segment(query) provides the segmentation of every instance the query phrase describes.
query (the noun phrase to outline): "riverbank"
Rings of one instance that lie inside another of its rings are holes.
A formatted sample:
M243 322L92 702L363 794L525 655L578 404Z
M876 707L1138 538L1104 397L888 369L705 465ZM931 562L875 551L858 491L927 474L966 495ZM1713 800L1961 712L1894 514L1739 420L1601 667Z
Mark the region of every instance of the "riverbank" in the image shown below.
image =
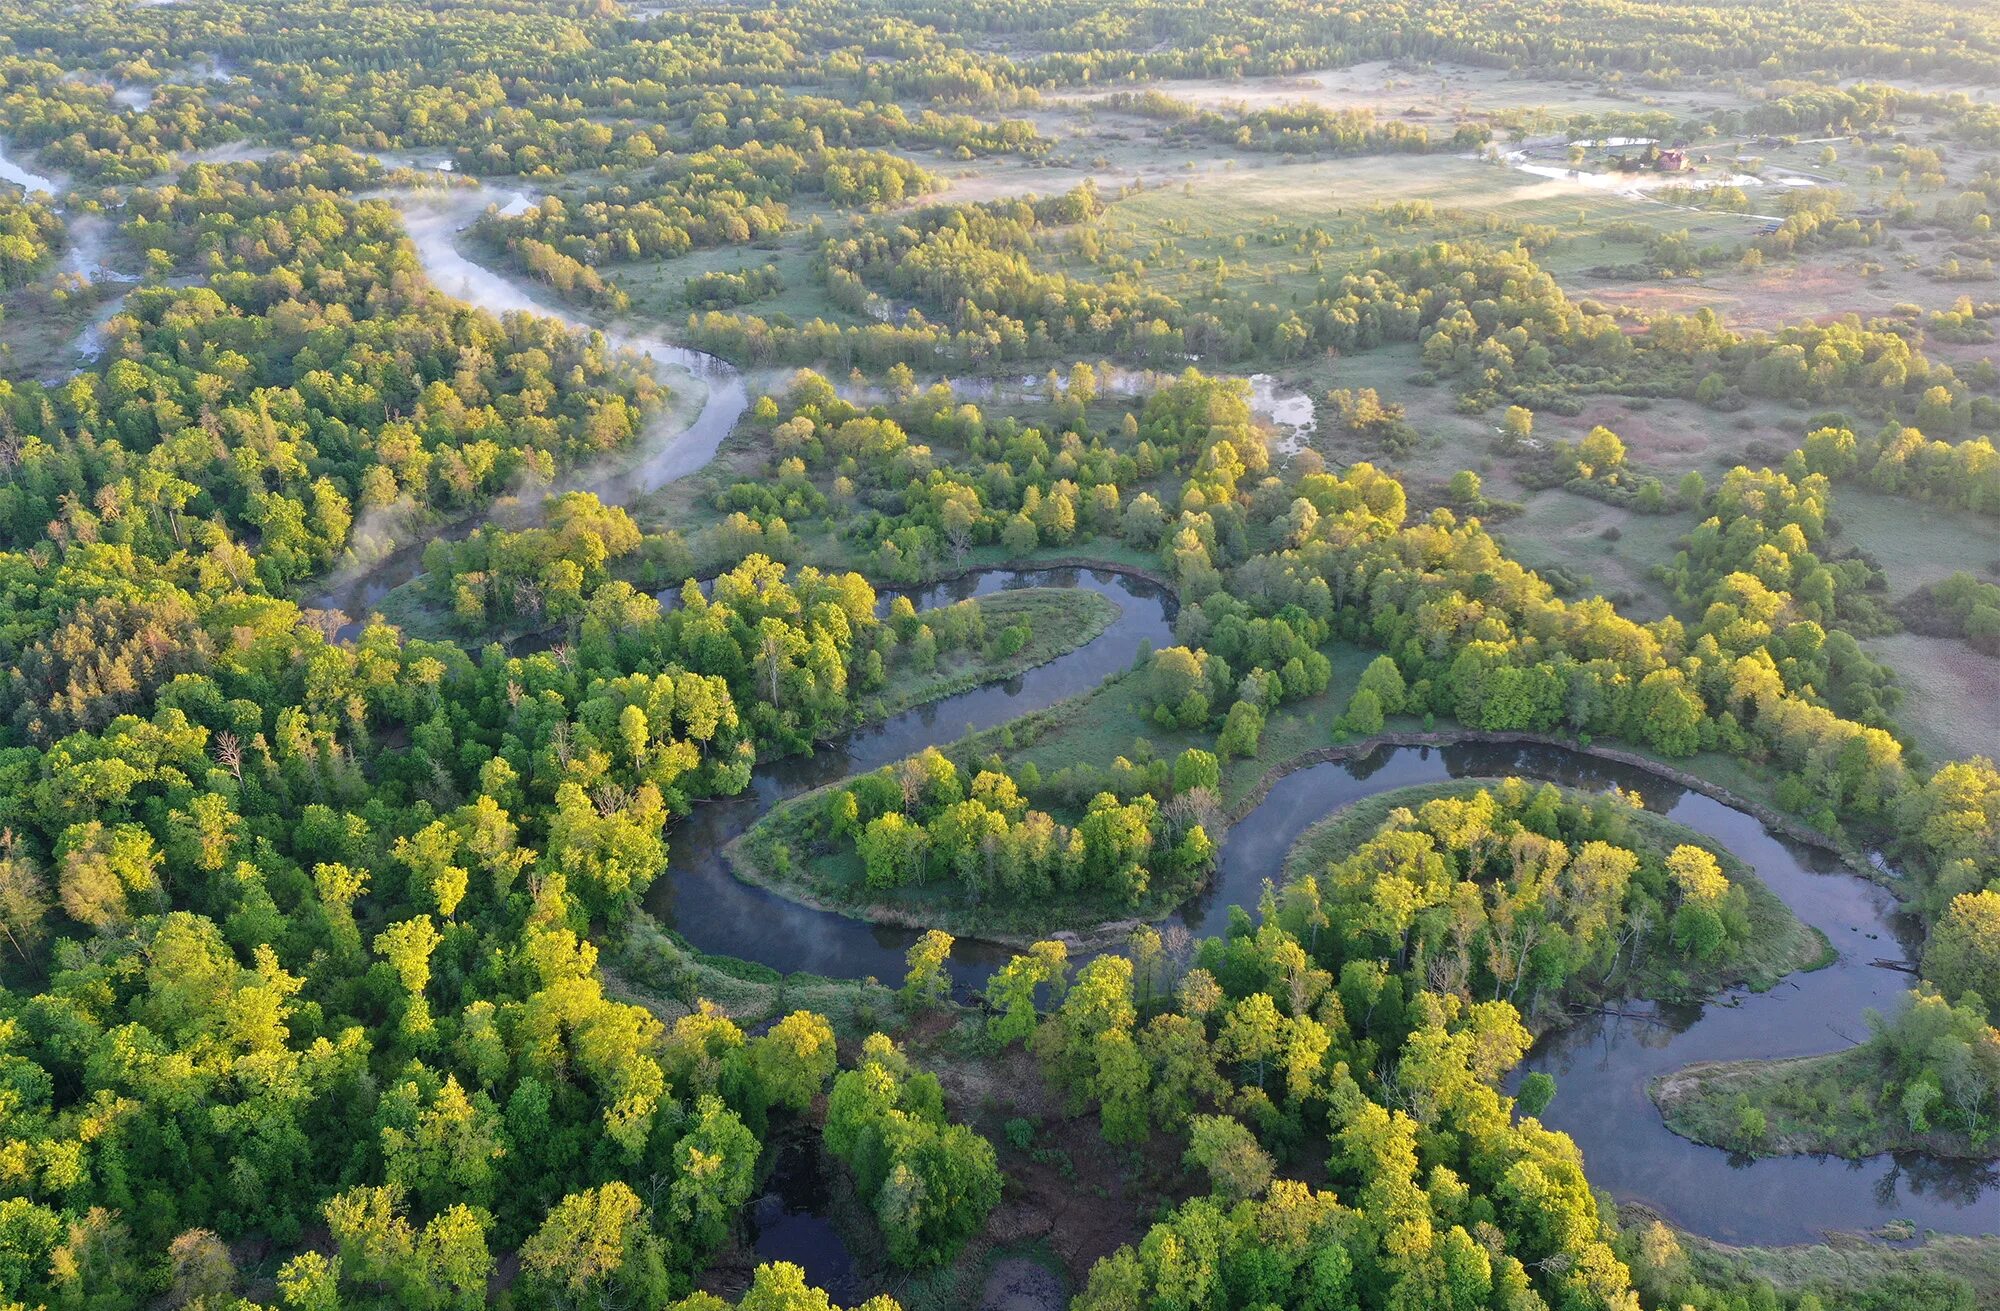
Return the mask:
M1893 1223L1870 1233L1835 1232L1819 1243L1780 1245L1733 1245L1676 1230L1676 1256L1705 1284L1726 1288L1761 1279L1789 1298L1810 1291L1830 1308L1857 1305L1874 1308L1967 1306L1946 1300L1918 1301L1920 1289L1937 1296L1937 1282L1960 1280L1973 1291L1972 1307L2000 1306L2000 1236L1916 1235L1905 1224ZM1663 1220L1644 1205L1628 1204L1619 1206L1620 1227L1630 1232Z
M818 797L850 781L842 779L780 804L727 847L724 857L736 878L808 907L875 924L914 930L936 929L1019 949L1040 938L1057 937L1080 949L1103 949L1139 925L1172 913L1174 903L1154 902L1110 915L1088 903L1044 902L1016 908L966 902L948 887L905 888L888 898L866 887L857 857L850 851L816 852L810 816ZM1695 791L1756 817L1767 829L1834 854L1857 875L1880 879L1884 873L1857 851L1722 785L1638 753L1534 733L1467 730L1391 731L1291 756L1264 770L1239 796L1226 815L1231 828L1256 811L1281 780L1316 765L1363 760L1388 747L1547 746L1643 771L1677 788ZM1738 985L1762 992L1793 971L1821 967L1835 951L1822 935L1807 931L1752 871L1725 848L1684 829L1682 835L1722 857L1727 873L1750 889L1761 947L1740 975L1725 974L1683 986L1660 978L1661 991L1642 994L1664 1002L1701 996ZM943 749L956 758L972 760L999 749L1023 750L1073 725L1093 701L1129 680L1119 679L1097 690L1024 716L1002 728L973 733ZM1377 794L1353 803L1353 826L1384 815L1395 805ZM1288 857L1279 881L1288 881L1299 866ZM1649 809L1641 820L1677 829ZM1339 814L1322 821L1343 833ZM1494 780L1468 780L1465 791Z
M1306 753L1275 766L1231 809L1233 818L1254 809L1278 781L1295 771L1323 762L1362 759L1385 746L1447 747L1467 744L1550 747L1640 770L1674 786L1699 793L1755 817L1765 827L1790 839L1836 856L1853 874L1893 886L1900 882L1871 861L1860 847L1842 842L1773 807L1709 777L1670 764L1641 752L1603 746L1560 735L1522 731L1490 731L1462 729L1411 731L1394 729Z
M1899 1105L1881 1103L1898 1082L1894 1073L1865 1044L1840 1052L1778 1060L1751 1059L1697 1063L1650 1081L1647 1090L1669 1129L1692 1141L1747 1156L1829 1155L1854 1160L1894 1153L1920 1153L1935 1158L1972 1161L2000 1161L2000 1136L1977 1142L1963 1133L1912 1130Z
M1018 907L971 903L951 881L901 888L893 901L867 887L861 862L853 847L835 848L823 846L812 829L819 802L830 793L848 785L853 780L839 780L787 801L746 833L731 841L722 854L734 878L806 908L868 924L916 932L940 929L956 937L1018 952L1043 939L1062 940L1075 954L1112 947L1125 933L1172 910L1171 903L1149 903L1110 918L1099 905L1054 897Z
M868 720L881 719L958 694L984 684L1005 681L1097 640L1117 617L1118 606L1097 592L1051 587L1013 589L975 597L964 603L979 607L989 649L948 653L929 671L897 670L889 685L869 699ZM1019 624L1028 629L1021 646L1003 655L1002 633Z
M882 1027L898 1013L895 990L873 979L835 978L803 971L786 973L760 963L701 952L651 915L641 910L607 946L598 967L608 995L622 1002L643 1006L668 1024L696 1010L702 1000L713 1004L748 1031L802 1008L826 1017L839 1035L857 1040Z

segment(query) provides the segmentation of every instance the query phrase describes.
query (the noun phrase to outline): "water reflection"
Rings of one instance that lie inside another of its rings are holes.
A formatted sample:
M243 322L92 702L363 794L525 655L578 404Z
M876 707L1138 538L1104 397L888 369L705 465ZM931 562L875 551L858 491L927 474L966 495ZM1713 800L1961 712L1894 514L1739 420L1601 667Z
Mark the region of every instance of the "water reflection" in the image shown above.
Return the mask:
M758 1263L791 1262L805 1270L807 1284L824 1290L838 1305L860 1304L875 1290L864 1288L852 1255L828 1216L830 1202L829 1187L823 1174L816 1145L807 1134L787 1134L772 1145L773 1163L764 1194L751 1203L748 1220L749 1238Z
M1286 776L1224 841L1213 886L1174 917L1198 936L1224 932L1231 905L1254 906L1264 881L1278 877L1287 851L1311 824L1355 800L1403 786L1455 778L1523 775L1590 790L1619 786L1642 796L1650 807L1728 847L1807 923L1827 934L1841 956L1826 969L1793 976L1763 995L1734 991L1703 1005L1624 1002L1544 1038L1515 1077L1540 1069L1557 1077L1560 1091L1543 1120L1578 1141L1594 1184L1622 1198L1645 1201L1685 1228L1732 1243L1812 1242L1828 1229L1867 1230L1899 1217L1950 1233L1994 1231L1996 1172L1991 1166L1900 1156L1857 1162L1807 1156L1748 1162L1670 1134L1645 1092L1649 1079L1697 1061L1801 1055L1837 1050L1864 1033L1863 1011L1900 1005L1910 976L1871 965L1873 959L1909 954L1911 929L1887 890L1845 872L1829 855L1775 836L1751 815L1631 767L1554 747L1464 744L1445 748L1385 748L1364 759L1315 765ZM733 881L719 859L719 849L779 799L956 736L962 725L1000 723L1083 688L1130 661L1142 634L1157 642L1168 625L1163 606L1132 620L1133 606L1164 601L1134 580L1085 576L1082 584L1121 592L1127 615L1103 639L1027 677L1013 695L989 687L831 745L815 757L761 768L746 796L703 806L674 832L670 874L656 886L650 903L701 949L830 976L895 978L912 934L805 908ZM976 986L1008 954L990 945L961 941L952 964L961 986ZM983 575L975 587L1011 586L1007 575Z
M1173 610L1170 595L1144 579L1095 569L985 570L908 593L919 610L1026 585L1080 587L1100 593L1120 605L1119 615L1095 641L1001 684L991 684L905 712L822 744L809 756L790 757L759 766L743 795L701 803L671 831L669 869L648 894L648 909L684 934L700 950L759 962L777 969L847 977L899 978L905 952L917 933L811 909L734 879L722 858L722 849L778 801L996 725L1086 691L1132 663L1143 643L1168 644ZM953 973L963 986L977 985L1010 954L991 944L963 941L953 956Z
M0 142L0 180L22 187L28 194L43 193L53 197L61 195L64 185L56 178L33 171L10 154L4 142Z

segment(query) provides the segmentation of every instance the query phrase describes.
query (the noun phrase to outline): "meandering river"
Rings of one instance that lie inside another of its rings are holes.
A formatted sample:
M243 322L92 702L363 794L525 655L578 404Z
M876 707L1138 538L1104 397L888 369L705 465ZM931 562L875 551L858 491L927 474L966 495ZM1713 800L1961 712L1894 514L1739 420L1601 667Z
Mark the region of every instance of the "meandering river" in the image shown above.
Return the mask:
M1779 1244L1817 1241L1828 1230L1866 1231L1898 1217L1949 1233L2000 1231L2000 1173L1995 1167L1908 1155L1853 1162L1831 1157L1781 1157L1752 1162L1672 1135L1645 1091L1649 1079L1699 1061L1803 1055L1838 1050L1866 1034L1865 1010L1894 1011L1908 991L1909 975L1872 964L1876 959L1906 960L1913 945L1890 892L1851 873L1828 854L1778 836L1749 813L1640 769L1557 747L1464 744L1442 748L1384 748L1363 760L1316 765L1286 776L1223 844L1215 890L1188 916L1197 932L1221 932L1229 904L1254 904L1262 879L1277 872L1298 836L1319 819L1363 797L1406 785L1465 777L1528 776L1595 791L1615 785L1642 795L1650 809L1713 839L1746 863L1804 922L1826 934L1840 957L1823 970L1793 974L1765 995L1735 991L1694 1007L1634 1001L1543 1037L1514 1079L1538 1069L1554 1075L1560 1090L1542 1120L1577 1140L1593 1183L1618 1197L1647 1203L1684 1229L1732 1243Z
M1254 905L1264 879L1277 876L1290 847L1309 825L1362 797L1414 783L1518 774L1585 788L1620 786L1639 792L1652 808L1730 848L1806 922L1825 932L1841 955L1828 969L1794 976L1766 995L1728 995L1696 1008L1637 1004L1550 1035L1533 1050L1524 1069L1555 1074L1560 1091L1543 1120L1577 1138L1595 1184L1655 1207L1684 1229L1732 1242L1810 1242L1829 1229L1866 1230L1898 1217L1950 1233L2000 1230L1995 1169L1905 1156L1854 1162L1809 1156L1750 1162L1670 1135L1644 1091L1651 1076L1700 1060L1792 1055L1837 1049L1864 1033L1863 1011L1899 1005L1909 977L1869 963L1907 955L1892 896L1815 852L1774 835L1745 812L1642 771L1552 747L1468 745L1442 748L1385 748L1364 759L1315 765L1282 778L1222 844L1215 884L1175 917L1198 936L1223 930L1229 905ZM911 593L920 608L1021 585L1085 586L1119 603L1120 617L1095 641L1005 683L978 688L850 733L805 756L764 763L741 796L702 803L672 830L670 871L651 890L647 906L701 950L829 976L898 978L913 934L802 906L731 878L721 859L724 846L783 798L1009 720L1089 689L1171 636L1173 597L1142 578L1082 569L986 571ZM707 390L692 422L663 421L618 468L587 472L581 483L620 503L702 466L732 427L748 401L740 373L724 362L646 334L610 330L606 339L698 376ZM458 252L454 237L485 203L483 192L466 191L445 199L396 196L428 272L443 289L495 312L526 310L577 320ZM961 941L952 961L957 982L976 987L1009 953L991 944ZM415 557L350 584L361 610L417 568Z
M603 460L571 472L535 495L571 490L593 491L608 504L625 505L706 465L750 403L742 372L718 357L676 345L655 334L618 325L600 328L582 321L553 301L464 256L456 238L493 200L482 187L433 192L404 190L382 193L397 206L429 277L440 289L497 315L521 312L548 316L579 330L602 332L608 345L683 375L674 385L677 392L692 390L698 406L690 417L675 406L653 417L634 443ZM433 537L462 538L485 522L476 516L392 547L359 567L337 571L311 605L347 614L350 633L390 591L422 573L422 550ZM505 205L524 200L511 192L499 202Z
M1634 1002L1544 1037L1515 1077L1540 1069L1555 1075L1560 1089L1543 1122L1576 1138L1596 1185L1655 1208L1682 1228L1727 1242L1773 1244L1817 1241L1827 1230L1865 1231L1902 1217L1944 1232L1981 1233L1996 1230L2000 1175L1994 1167L1905 1155L1854 1162L1822 1157L1785 1157L1752 1162L1669 1133L1645 1091L1650 1078L1698 1061L1837 1051L1864 1033L1866 1009L1893 1010L1907 992L1908 976L1871 962L1907 956L1894 896L1815 850L1779 837L1746 812L1639 769L1553 746L1465 744L1447 747L1386 747L1363 759L1315 764L1282 778L1224 840L1213 885L1173 918L1199 937L1225 932L1230 906L1255 906L1265 879L1277 876L1291 847L1311 825L1362 798L1414 784L1517 774L1596 791L1615 785L1641 794L1649 807L1727 847L1840 952L1834 965L1791 976L1765 995L1734 991L1697 1007ZM917 596L919 605L940 604L1003 587L1064 584L1088 587L1123 603L1126 615L1098 640L1018 679L912 711L828 744L812 758L785 758L759 767L744 795L702 805L674 831L669 873L649 896L648 907L702 951L754 960L780 970L895 980L915 934L804 906L731 878L720 849L783 799L1052 704L1131 664L1143 639L1157 644L1170 625L1170 599L1149 584L1117 575L1011 570L976 575ZM951 966L960 987L976 987L1011 953L990 944L960 939Z
M1812 1242L1829 1229L1867 1230L1899 1217L1945 1232L1978 1233L2000 1229L2000 1175L1994 1167L1899 1155L1858 1162L1804 1156L1749 1162L1671 1135L1644 1091L1650 1078L1700 1060L1793 1056L1837 1049L1865 1034L1863 1011L1900 1005L1908 977L1870 962L1910 954L1893 897L1818 853L1774 835L1750 814L1642 771L1556 747L1469 745L1440 748L1385 748L1362 760L1317 764L1284 777L1224 841L1213 886L1174 917L1197 936L1223 931L1230 905L1251 905L1308 826L1360 798L1413 783L1519 774L1589 789L1617 785L1640 793L1652 808L1728 847L1840 952L1832 967L1794 976L1766 995L1731 994L1696 1007L1635 1003L1546 1036L1518 1074L1543 1069L1558 1078L1559 1094L1542 1118L1578 1141L1595 1185L1653 1206L1682 1228L1734 1243ZM760 765L742 796L703 803L673 830L671 868L650 894L647 906L701 950L829 976L898 978L912 933L808 908L730 877L721 850L780 800L1085 692L1171 637L1173 598L1149 581L1101 570L991 570L909 593L920 609L1016 586L1086 587L1117 602L1120 616L1095 641L1009 681L972 690L849 733L813 753ZM749 403L744 378L731 364L644 331L602 328L608 344L684 374L700 396L693 414L666 412L652 421L633 448L561 481L622 505L707 464ZM426 269L438 287L495 313L530 311L589 328L557 305L461 254L456 237L489 201L475 188L393 194ZM795 1218L812 1208L780 1190L759 1212L760 1255L803 1257L837 1283L850 1277L846 1255L815 1222L798 1231ZM314 602L358 618L422 567L418 543L341 578ZM1258 410L1295 434L1309 430L1311 403L1258 380ZM960 941L952 966L959 984L976 987L1009 953L991 944ZM97 278L104 224L80 224L70 265ZM32 172L0 151L0 180L60 195L60 181Z

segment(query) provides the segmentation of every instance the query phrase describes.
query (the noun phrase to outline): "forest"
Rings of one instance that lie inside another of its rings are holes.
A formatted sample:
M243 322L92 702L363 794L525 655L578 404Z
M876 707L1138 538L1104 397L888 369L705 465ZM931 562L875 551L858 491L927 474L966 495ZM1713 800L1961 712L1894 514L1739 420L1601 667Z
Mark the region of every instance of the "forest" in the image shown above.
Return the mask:
M1990 351L2000 310L2000 17L1938 0L1496 4L818 0L801 3L0 0L0 1310L1027 1311L1973 1311L2000 1288L2000 373Z

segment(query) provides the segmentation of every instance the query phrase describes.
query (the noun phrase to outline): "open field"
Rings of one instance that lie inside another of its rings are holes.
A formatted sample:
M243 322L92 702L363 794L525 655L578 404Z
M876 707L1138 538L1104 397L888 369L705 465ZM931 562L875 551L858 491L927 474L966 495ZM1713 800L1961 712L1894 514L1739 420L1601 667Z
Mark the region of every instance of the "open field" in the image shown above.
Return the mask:
M1865 639L1862 644L1872 657L1896 671L1905 693L1897 719L1933 763L1981 754L1991 758L2000 750L2000 660L1987 656L1958 640L1904 633Z
M1224 79L1167 79L1142 85L1171 97L1207 107L1242 104L1257 108L1304 101L1332 109L1366 109L1416 118L1440 115L1556 107L1569 111L1640 109L1649 103L1642 95L1621 95L1585 80L1563 82L1517 76L1504 71L1443 62L1423 64L1402 61L1374 60L1338 68L1316 70L1285 76ZM1065 96L1069 102L1083 104L1109 92Z
M1760 222L1742 214L1692 215L1643 199L1575 182L1534 177L1494 162L1438 153L1287 162L1283 156L1255 156L1182 180L1128 195L1109 208L1104 225L1107 241L1148 260L1148 284L1170 291L1208 285L1214 259L1226 259L1243 294L1269 300L1290 280L1316 280L1314 254L1328 270L1338 270L1379 246L1464 236L1508 241L1525 226L1551 229L1556 240L1545 256L1554 268L1564 260L1580 268L1630 258L1631 246L1605 239L1603 229L1618 222L1661 233L1689 228L1691 218L1714 230L1710 239L1745 239ZM1377 208L1412 201L1431 201L1436 219L1418 222L1384 219ZM1301 235L1308 229L1324 235L1302 250ZM1179 267L1186 261L1201 261L1204 270Z
M2000 516L1975 514L1906 497L1870 491L1852 482L1836 487L1833 513L1842 528L1842 540L1874 558L1888 577L1891 596L1899 598L1961 570L1990 579L2000 573Z

